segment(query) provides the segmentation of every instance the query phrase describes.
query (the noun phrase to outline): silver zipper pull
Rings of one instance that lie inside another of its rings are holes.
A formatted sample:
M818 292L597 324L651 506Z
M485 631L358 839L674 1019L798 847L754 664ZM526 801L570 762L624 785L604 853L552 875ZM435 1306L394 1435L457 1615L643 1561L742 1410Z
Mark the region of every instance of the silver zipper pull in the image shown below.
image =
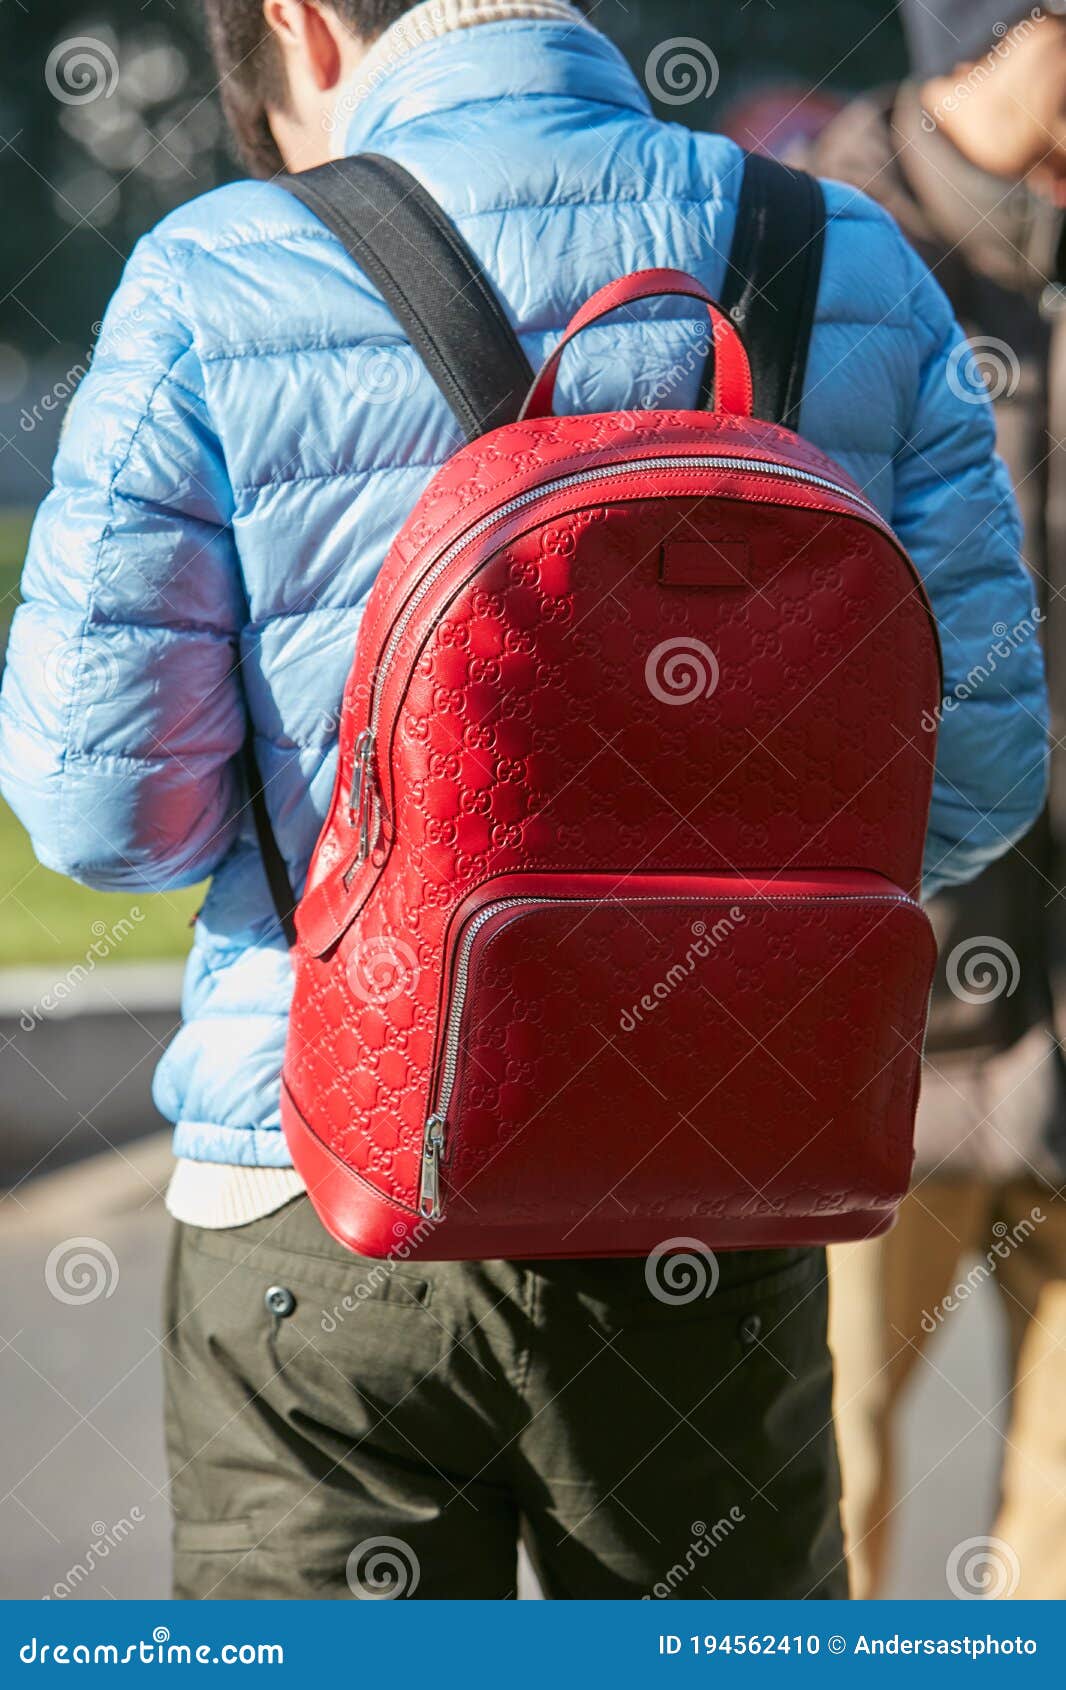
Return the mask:
M440 1164L443 1157L446 1127L446 1122L441 1116L434 1114L429 1116L425 1124L423 1142L419 1204L419 1211L423 1217L435 1220L440 1218L442 1211L440 1196Z
M372 750L372 734L368 727L359 732L354 743L352 776L349 799L349 819L353 826L361 804L364 784L368 763Z
M355 742L353 771L349 802L349 819L352 826L358 823L359 833L357 863L364 862L371 849L370 829L377 794L374 761L374 742L371 728L366 728L359 733Z

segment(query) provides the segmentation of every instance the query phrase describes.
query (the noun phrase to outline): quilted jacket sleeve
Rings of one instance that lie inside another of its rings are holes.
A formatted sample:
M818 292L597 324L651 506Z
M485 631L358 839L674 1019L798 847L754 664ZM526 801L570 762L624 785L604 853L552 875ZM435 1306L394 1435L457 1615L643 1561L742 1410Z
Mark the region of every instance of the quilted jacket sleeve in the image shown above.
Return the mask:
M200 366L182 312L178 265L159 236L149 236L136 249L103 323L93 362L70 408L55 468L54 487L36 517L23 580L23 601L13 621L0 708L0 788L28 830L42 864L100 888L160 889L192 883L216 867L232 842L236 826L236 763L244 734L244 706L234 661L245 608L230 527L231 493L223 457L206 412Z
M1036 587L1023 561L1021 525L1008 474L995 452L994 422L987 395L973 371L966 342L941 289L918 258L907 248L915 321L921 355L920 379L912 417L896 458L894 526L921 573L938 622L944 665L944 689L923 885L926 896L949 884L970 880L1025 832L1041 810L1046 786L1047 709Z

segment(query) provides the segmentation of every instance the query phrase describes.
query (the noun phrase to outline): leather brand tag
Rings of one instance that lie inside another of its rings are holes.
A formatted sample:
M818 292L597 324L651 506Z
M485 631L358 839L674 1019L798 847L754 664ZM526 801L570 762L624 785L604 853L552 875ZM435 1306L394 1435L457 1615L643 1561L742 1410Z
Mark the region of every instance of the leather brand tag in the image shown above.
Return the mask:
M750 585L750 547L743 539L711 539L703 540L671 540L663 543L660 555L660 580L664 585L680 587L742 589Z

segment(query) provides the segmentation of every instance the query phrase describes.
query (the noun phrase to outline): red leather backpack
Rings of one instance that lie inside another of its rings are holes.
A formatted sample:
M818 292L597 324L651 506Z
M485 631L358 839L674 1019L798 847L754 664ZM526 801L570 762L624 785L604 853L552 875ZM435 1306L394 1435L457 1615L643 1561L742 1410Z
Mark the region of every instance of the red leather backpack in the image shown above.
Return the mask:
M633 1255L696 1237L711 1248L819 1244L885 1229L907 1184L934 939L918 898L935 745L927 730L941 692L937 635L919 578L884 520L840 467L793 432L817 288L824 209L815 182L749 158L723 311L691 276L649 269L601 288L577 314L536 380L473 257L426 192L392 162L371 155L288 179L373 278L463 422L469 440L431 481L394 543L366 607L341 714L336 785L293 924L293 899L255 775L251 792L269 879L293 952L295 981L281 1102L292 1157L329 1232L356 1251L457 1258ZM702 301L713 327L714 407L553 416L555 368L571 337L610 311L665 293Z

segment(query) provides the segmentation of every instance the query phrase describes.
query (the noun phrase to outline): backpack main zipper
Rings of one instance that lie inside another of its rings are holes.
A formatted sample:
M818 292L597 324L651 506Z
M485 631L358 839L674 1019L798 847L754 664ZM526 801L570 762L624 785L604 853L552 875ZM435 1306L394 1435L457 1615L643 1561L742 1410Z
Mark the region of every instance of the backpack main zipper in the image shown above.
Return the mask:
M445 1155L449 1111L457 1071L462 1017L469 988L469 966L474 940L487 921L510 908L564 905L572 907L598 906L611 900L602 898L525 895L500 899L483 907L465 926L460 944L448 1011L435 1104L424 1125L418 1209L423 1218L435 1220L441 1218L440 1167ZM900 904L918 909L922 906L905 892L864 893L792 893L736 894L729 899L730 904L778 902L847 902ZM627 900L658 903L707 905L715 901L702 895Z
M384 688L393 659L414 614L439 577L462 551L496 524L530 504L561 490L626 474L667 469L716 468L767 475L811 485L845 498L881 525L883 519L865 497L826 477L773 462L718 454L692 454L675 457L654 457L575 472L520 494L479 521L442 554L408 598L391 634L375 674L368 727L357 736L349 801L349 820L360 827L357 853L343 875L345 887L376 845L381 823L381 795L375 767L375 750Z

